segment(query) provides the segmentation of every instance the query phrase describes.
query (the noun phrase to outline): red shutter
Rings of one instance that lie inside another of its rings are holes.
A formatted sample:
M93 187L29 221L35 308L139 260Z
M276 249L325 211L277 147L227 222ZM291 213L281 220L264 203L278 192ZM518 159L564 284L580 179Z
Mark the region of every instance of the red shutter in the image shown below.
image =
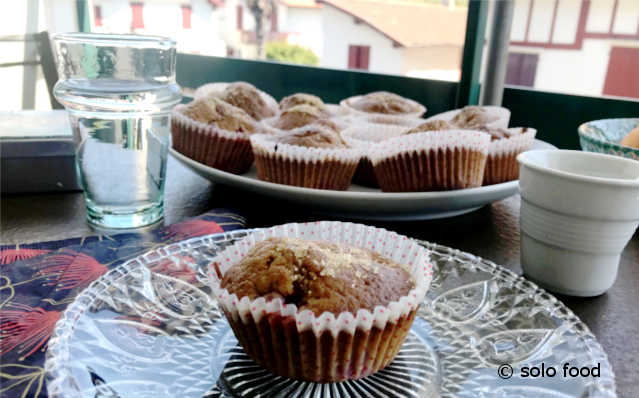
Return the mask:
M278 6L274 5L271 15L271 31L273 32L277 32L278 30L278 20L277 7Z
M359 51L359 59L358 66L359 64L359 69L368 70L369 66L370 48L370 46L360 46Z
M132 28L136 29L140 28L144 28L143 11L143 3L131 3L132 17Z
M103 26L102 19L101 11L101 7L96 5L95 7L94 5L94 25L97 26Z
M610 95L637 98L639 98L639 75L637 72L639 69L639 48L621 47L612 47L608 67L603 93L605 95Z
M351 69L357 68L358 56L358 46L350 45L349 44L348 61L348 68Z
M187 5L182 5L182 25L183 29L191 29L191 15L192 11L191 6Z
M243 30L243 9L242 5L237 5L236 10L236 28L239 30Z
M349 45L348 68L353 69L361 69L368 70L369 66L370 52L370 46L365 46Z
M535 79L538 60L538 54L518 53L509 53L508 55L507 68L505 80L505 84L533 87Z

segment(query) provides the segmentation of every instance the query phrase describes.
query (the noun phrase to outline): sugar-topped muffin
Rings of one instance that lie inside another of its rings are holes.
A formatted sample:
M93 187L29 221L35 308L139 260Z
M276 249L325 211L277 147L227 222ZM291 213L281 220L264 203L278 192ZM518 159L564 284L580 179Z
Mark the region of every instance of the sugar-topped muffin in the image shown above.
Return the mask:
M496 121L499 117L494 114L492 114L485 108L481 106L466 106L459 111L451 120L450 122L460 128L475 128L487 125L492 122Z
M339 132L339 127L331 120L326 117L322 110L310 105L303 104L301 105L297 105L282 112L278 119L273 122L273 127L284 130L289 130L315 123L320 124Z
M360 309L373 310L377 305L385 306L405 295L415 286L415 282L406 267L373 251L348 245L294 238L270 238L255 245L242 260L229 269L224 276L221 286L239 297L248 297L252 300L258 297L273 298L281 298L287 303L293 303L301 310L310 309L317 317L324 312L339 313L345 311L355 313Z
M416 103L391 92L380 91L367 94L353 101L350 105L353 108L360 111L370 113L376 113L392 115L410 114L419 111Z
M276 114L276 110L266 102L261 91L251 84L244 82L236 82L228 85L219 95L220 98L226 102L243 110L253 118L259 120L273 116Z
M307 105L312 106L322 111L322 112L327 113L327 110L323 101L318 97L314 95L305 93L296 93L285 97L280 101L279 106L282 111L284 111L299 105Z
M255 132L255 124L247 113L240 109L216 97L205 97L193 101L180 109L181 113L191 119L209 125L215 125L220 128L227 131L251 133Z
M525 128L504 129L506 128L494 127L480 126L475 129L488 133L491 137L491 141L494 141L506 138L510 138L520 134L526 133L530 129L523 127Z
M413 134L428 131L437 131L454 129L455 127L450 123L443 120L434 120L430 121L427 121L420 124L419 125L408 130L403 133L405 135Z

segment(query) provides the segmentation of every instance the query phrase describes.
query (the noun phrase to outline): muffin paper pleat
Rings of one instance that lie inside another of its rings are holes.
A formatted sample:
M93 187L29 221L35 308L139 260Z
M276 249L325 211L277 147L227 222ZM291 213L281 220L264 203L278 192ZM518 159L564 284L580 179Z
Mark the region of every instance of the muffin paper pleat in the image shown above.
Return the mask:
M393 232L358 224L335 222L317 222L302 224L286 224L256 232L220 252L214 260L216 267L211 267L210 278L212 290L245 352L257 362L272 372L284 377L319 382L331 382L364 377L385 367L392 361L403 343L432 279L432 270L427 250L414 241ZM262 298L251 300L247 297L239 298L221 287L221 281L213 268L217 268L223 274L243 257L257 243L271 237L293 237L347 244L370 249L408 267L416 285L407 295L385 306L377 306L373 310L361 309L355 314L348 312L335 313L326 312L317 317L311 310L299 311L294 304L286 304L280 299L266 300Z
M309 188L339 190L345 190L349 187L354 173L361 156L360 150L351 148L310 148L292 145L277 143L268 136L258 134L250 137L259 179L270 182Z

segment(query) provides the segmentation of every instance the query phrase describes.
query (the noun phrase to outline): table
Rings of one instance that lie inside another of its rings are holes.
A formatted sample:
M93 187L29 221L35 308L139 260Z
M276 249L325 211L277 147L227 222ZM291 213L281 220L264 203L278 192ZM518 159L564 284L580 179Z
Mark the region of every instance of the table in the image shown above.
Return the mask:
M615 372L619 397L639 397L639 280L639 233L636 233L622 254L618 280L607 294L593 298L557 297L580 317L596 336L608 355ZM366 222L413 237L431 241L463 250L495 262L519 274L523 273L519 263L519 196L513 196L469 214L442 220L403 222ZM216 186L192 172L171 157L168 166L166 196L166 223L170 224L201 213L214 207L233 207L247 217L250 227L263 227L287 222L328 219L332 217L312 213L308 210L224 186ZM1 201L0 240L3 244L53 240L95 234L84 221L86 216L82 193L67 193L16 195L3 196Z

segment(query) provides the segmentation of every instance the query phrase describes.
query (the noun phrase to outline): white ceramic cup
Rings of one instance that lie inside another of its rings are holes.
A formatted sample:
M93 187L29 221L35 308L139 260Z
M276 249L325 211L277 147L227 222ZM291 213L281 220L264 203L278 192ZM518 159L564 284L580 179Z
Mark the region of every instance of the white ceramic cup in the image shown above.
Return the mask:
M519 154L521 203L520 225L521 229L521 263L525 275L547 289L558 293L584 297L600 295L609 289L615 281L621 253L639 224L639 162L609 155L577 151L557 150L535 150Z

